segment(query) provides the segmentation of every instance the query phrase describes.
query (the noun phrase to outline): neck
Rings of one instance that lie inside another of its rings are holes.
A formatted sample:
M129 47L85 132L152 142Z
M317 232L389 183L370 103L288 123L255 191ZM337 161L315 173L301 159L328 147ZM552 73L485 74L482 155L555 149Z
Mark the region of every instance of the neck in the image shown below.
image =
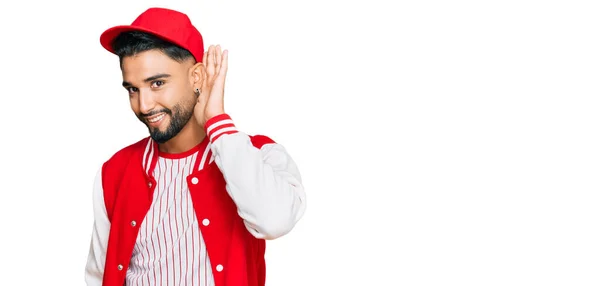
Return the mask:
M184 127L177 135L166 142L158 145L158 149L162 152L174 154L185 152L200 144L206 135L204 130L197 122L193 116Z

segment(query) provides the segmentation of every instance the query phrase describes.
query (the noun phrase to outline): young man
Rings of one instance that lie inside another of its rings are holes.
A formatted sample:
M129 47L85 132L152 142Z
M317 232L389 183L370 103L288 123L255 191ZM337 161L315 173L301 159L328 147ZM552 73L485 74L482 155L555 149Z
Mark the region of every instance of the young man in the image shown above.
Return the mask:
M236 129L232 120L224 111L223 103L224 87L228 64L228 51L211 45L205 54L202 36L185 14L170 9L152 8L142 13L131 25L114 27L105 31L100 38L102 46L119 57L124 87L129 96L132 110L148 128L150 136L120 150L104 163L97 175L93 195L94 227L85 275L86 285L179 285L256 286L265 284L265 240L277 238L289 232L305 212L306 200L298 168L283 147L264 135L249 136Z

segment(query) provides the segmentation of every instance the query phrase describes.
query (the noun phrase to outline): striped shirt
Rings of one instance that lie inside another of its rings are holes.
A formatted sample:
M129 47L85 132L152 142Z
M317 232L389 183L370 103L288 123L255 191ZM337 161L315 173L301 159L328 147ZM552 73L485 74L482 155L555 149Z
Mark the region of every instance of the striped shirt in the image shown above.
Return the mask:
M154 190L152 204L141 225L126 276L126 285L185 285L214 286L214 281L210 263L194 210L186 181L186 177L191 174L195 166L201 168L213 160L206 160L210 154L210 146L204 141L189 151L179 154L168 154L159 152L159 157L153 173L157 185ZM201 160L197 165L195 160Z

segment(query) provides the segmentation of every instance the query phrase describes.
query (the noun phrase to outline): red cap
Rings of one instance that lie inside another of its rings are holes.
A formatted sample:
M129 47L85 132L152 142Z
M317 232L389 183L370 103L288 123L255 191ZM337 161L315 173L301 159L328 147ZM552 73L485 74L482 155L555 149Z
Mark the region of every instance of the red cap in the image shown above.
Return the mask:
M126 25L116 26L109 29L102 33L100 37L100 42L103 47L111 53L115 53L111 46L112 42L120 33L130 31L139 31L148 33L175 44L189 51L195 58L197 62L201 62L204 54L203 38L199 31L193 26L189 18L186 14L173 10L162 8L149 8L135 19L131 25Z

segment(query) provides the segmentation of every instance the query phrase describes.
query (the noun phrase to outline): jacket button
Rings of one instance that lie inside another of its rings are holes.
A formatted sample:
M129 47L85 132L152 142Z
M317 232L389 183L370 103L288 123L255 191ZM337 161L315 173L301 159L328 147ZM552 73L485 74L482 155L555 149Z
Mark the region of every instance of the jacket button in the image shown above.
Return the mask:
M120 264L119 263L118 267L117 267L120 272L123 268L124 267Z
M216 266L216 270L219 272L221 272L223 270L223 266L220 264Z
M210 221L209 220L205 218L206 219L203 219L202 223L204 226L208 226L210 223Z
M134 227L135 227L137 223L135 222L137 221L131 221L131 226Z
M197 184L199 180L197 179L199 178L193 177L191 180L192 184Z
M152 182L148 182L148 187L151 188L152 186Z

